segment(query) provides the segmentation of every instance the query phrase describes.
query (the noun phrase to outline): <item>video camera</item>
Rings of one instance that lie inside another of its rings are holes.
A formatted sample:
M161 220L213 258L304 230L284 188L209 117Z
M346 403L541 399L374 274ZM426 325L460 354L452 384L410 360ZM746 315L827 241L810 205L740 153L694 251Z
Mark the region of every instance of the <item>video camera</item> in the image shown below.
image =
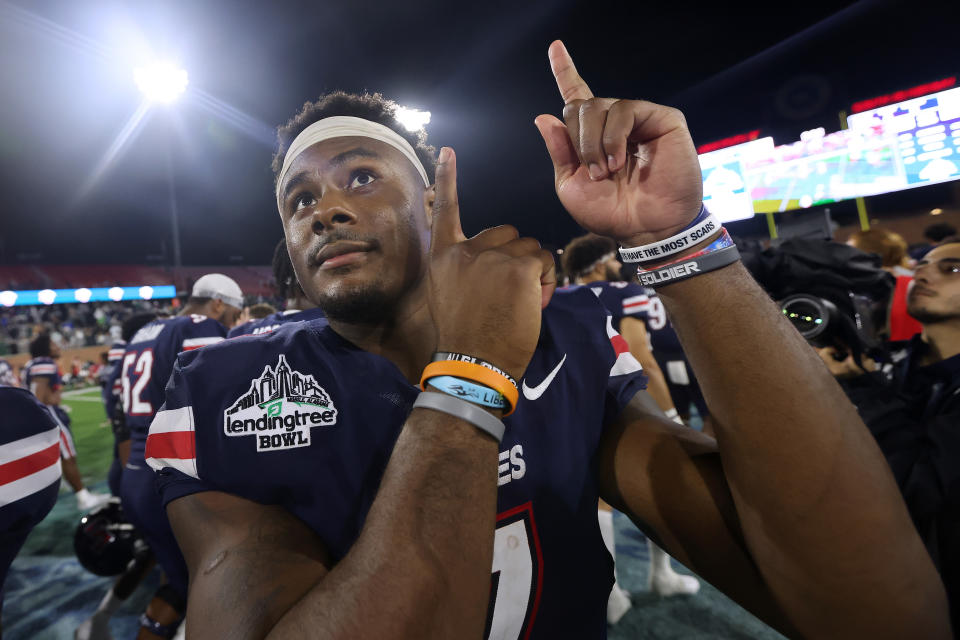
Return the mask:
M817 347L833 346L844 356L851 351L858 364L863 354L876 358L884 352L884 341L880 332L885 325L888 306L895 284L895 278L880 267L880 257L831 240L797 238L783 241L778 247L744 254L744 263L764 289L777 301L785 315L808 342Z

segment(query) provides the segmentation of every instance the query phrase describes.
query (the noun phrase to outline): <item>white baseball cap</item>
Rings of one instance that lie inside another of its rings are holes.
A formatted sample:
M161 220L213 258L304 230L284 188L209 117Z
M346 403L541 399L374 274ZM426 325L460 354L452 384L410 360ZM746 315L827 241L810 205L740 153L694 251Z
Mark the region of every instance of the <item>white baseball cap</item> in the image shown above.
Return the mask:
M225 275L217 273L211 273L201 277L195 282L191 293L191 297L218 299L229 305L239 309L243 309L243 294L238 284L231 278Z

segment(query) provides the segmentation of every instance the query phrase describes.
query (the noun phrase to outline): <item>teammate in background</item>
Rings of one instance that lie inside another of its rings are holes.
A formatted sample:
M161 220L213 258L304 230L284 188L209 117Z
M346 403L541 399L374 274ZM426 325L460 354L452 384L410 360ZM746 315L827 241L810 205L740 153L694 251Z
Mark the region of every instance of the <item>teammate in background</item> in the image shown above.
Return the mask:
M113 419L112 409L118 396L118 389L114 389L114 383L118 378L123 356L125 352L127 341L123 336L123 332L121 327L121 335L117 340L113 341L107 353L107 366L103 378L103 383L101 388L101 392L108 421Z
M186 610L187 570L156 490L155 474L145 464L144 453L149 425L163 401L165 388L178 354L222 341L229 326L234 324L243 307L243 294L235 281L224 275L215 273L202 276L194 283L191 295L178 316L153 320L142 326L128 342L120 373L125 427L130 437L130 451L121 476L121 498L125 517L140 530L169 581L158 589L142 618L138 638L169 638L173 636ZM94 617L107 618L122 602L120 595L110 590Z
M43 405L25 389L0 384L0 419L2 423L0 430L0 613L2 613L5 578L11 564L32 529L46 516L56 503L61 475L61 468L59 451L61 429L49 408ZM2 622L0 622L0 636L2 636Z
M667 315L664 304L654 289L643 287L647 300L639 302L644 313L647 330L653 354L663 372L670 395L680 417L685 423L690 424L691 406L695 407L702 421L702 432L712 437L715 437L710 411L697 380L684 352L683 346Z
M404 131L380 96L331 95L311 105L280 131L276 195L290 255L305 292L325 310L330 324L291 323L269 334L235 339L178 358L164 406L151 425L148 455L192 575L188 631L195 637L264 637L419 638L427 637L602 638L613 567L599 532L594 505L601 496L661 540L674 556L788 635L803 637L950 637L945 594L877 446L829 372L741 265L713 257L661 291L717 417L717 441L666 419L643 389L643 377L596 297L583 289L554 293L553 257L510 227L493 227L467 240L461 231L454 152L442 148L432 187L433 157L421 139ZM680 112L642 101L595 99L560 42L549 50L567 122L546 114L535 119L553 162L559 199L578 224L631 246L650 245L681 233L683 258L715 241L702 222L702 184L695 148ZM428 391L413 387L427 373Z
M648 298L646 289L638 284L621 281L621 264L617 257L617 244L612 240L591 233L572 240L565 248L562 254L563 271L573 285L586 286L597 296L611 315L612 326L626 341L631 354L640 362L648 378L647 390L667 417L682 423L675 408L661 370L649 348L649 338L645 329L645 317ZM698 593L700 585L696 578L676 573L670 563L669 555L648 538L650 561L648 576L648 588L661 596ZM615 625L631 606L628 592L620 587L615 569L615 581L607 605L607 621ZM601 501L598 513L601 531L610 554L615 559L615 531L610 506Z
M60 447L63 477L74 491L78 509L82 511L88 511L106 502L110 497L105 494L92 493L85 488L76 460L76 450L69 426L69 417L61 407L61 379L56 359L60 357L60 347L52 340L50 335L44 333L36 337L29 345L31 360L24 365L22 372L24 386L56 415L60 428Z
M107 640L111 637L109 631L109 621L112 616L134 592L155 563L155 556L151 553L138 555L117 579L101 601L94 613L80 624L75 633L75 640ZM120 498L123 470L129 458L131 446L130 432L127 427L122 404L122 366L125 350L121 350L105 383L110 392L105 401L105 411L109 417L114 437L114 457L108 476L108 482L112 494ZM115 342L114 346L121 343L125 345L132 340L139 329L157 318L156 312L144 312L130 317L122 323L120 340Z
M231 329L228 333L228 339L244 335L258 335L271 332L284 323L311 320L324 317L324 312L307 298L297 280L285 242L282 238L274 250L273 263L274 284L277 296L285 301L285 310L257 318L251 313L252 319Z
M122 401L122 382L121 377L123 357L125 353L125 346L141 327L157 318L157 314L151 311L134 315L125 320L122 325L120 338L112 345L108 355L111 367L107 374L104 384L104 407L114 435L114 458L108 474L108 485L113 495L119 497L120 493L122 470L129 456L130 446L130 435L125 423Z
M0 358L0 386L8 386L15 387L19 386L19 380L15 372L9 362L4 359Z

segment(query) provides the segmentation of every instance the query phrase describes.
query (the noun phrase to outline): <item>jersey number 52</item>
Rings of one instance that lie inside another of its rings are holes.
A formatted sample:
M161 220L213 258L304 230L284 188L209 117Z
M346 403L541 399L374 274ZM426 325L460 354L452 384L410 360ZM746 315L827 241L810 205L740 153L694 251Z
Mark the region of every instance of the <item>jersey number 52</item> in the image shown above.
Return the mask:
M153 349L147 349L139 353L133 352L125 354L121 370L122 398L124 413L130 415L151 415L155 412L151 403L142 399L143 392L150 380L152 374L153 356Z

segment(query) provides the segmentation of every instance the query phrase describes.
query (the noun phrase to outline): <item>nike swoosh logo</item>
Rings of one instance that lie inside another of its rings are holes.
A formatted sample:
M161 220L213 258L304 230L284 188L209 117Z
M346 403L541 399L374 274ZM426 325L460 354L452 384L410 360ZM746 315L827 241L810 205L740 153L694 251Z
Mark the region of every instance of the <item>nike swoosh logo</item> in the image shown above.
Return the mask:
M566 353L558 364L539 385L533 387L529 387L524 379L522 386L523 395L527 400L534 401L541 397L558 373L566 360Z

